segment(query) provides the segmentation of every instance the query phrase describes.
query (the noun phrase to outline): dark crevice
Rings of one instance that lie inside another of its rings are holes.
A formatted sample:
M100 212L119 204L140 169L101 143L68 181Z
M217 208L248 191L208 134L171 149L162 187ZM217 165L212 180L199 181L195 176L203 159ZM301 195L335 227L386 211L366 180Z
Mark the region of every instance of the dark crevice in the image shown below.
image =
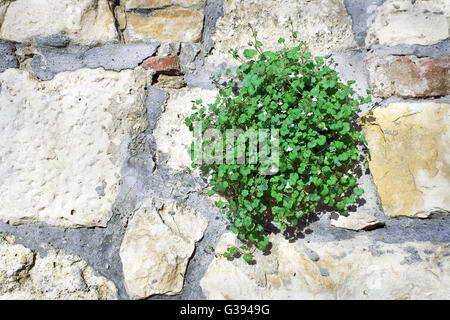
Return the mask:
M115 8L120 6L120 0L111 0L113 1L109 1L108 4L112 14L114 20L114 24L116 31L118 35L119 41L121 43L125 43L123 35L120 25L120 24L116 16Z

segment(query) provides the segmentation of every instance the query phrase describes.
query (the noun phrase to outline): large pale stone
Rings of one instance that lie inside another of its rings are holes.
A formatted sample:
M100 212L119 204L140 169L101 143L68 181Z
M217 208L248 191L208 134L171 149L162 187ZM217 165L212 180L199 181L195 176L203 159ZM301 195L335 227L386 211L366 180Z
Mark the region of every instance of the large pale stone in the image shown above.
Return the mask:
M415 1L405 0L386 0L375 12L375 19L373 23L369 28L366 40L367 45L379 44L384 45L411 44L428 45L436 43L449 38L450 14L450 2L447 0L419 0Z
M449 94L450 90L450 57L437 59L429 58L418 58L415 56L388 56L384 57L380 56L375 56L367 59L367 67L369 74L369 80L371 85L375 85L378 87L373 91L378 95L384 97L389 97L393 95L405 97L419 97L442 96Z
M144 70L127 70L119 73L100 69L81 69L74 72L59 73L52 81L36 81L25 70L9 69L0 74L0 176L0 221L16 224L42 222L52 225L66 227L80 227L105 226L111 215L112 206L115 200L120 179L120 169L125 158L130 134L134 135L145 130L148 126L143 105L146 84L149 78Z
M290 243L282 237L272 238L273 244L270 255L263 255L258 251L255 255L256 264L252 265L248 264L241 259L228 260L220 255L226 250L227 245L235 245L236 235L227 232L222 238L216 250L218 254L209 267L200 284L204 293L208 299L251 299L255 300L266 299L433 299L446 299L450 294L450 245L446 243L414 242L391 244L370 241L366 236L360 236L346 240L331 242ZM320 258L312 259L308 256L307 251L315 252Z
M6 299L25 300L74 300L83 299L96 300L115 299L117 292L115 285L106 278L95 276L93 269L83 260L79 257L65 254L60 251L50 250L46 256L42 257L21 245L14 243L14 239L10 236L4 237L0 234L0 287L0 300Z
M362 117L361 121L371 154L369 164L381 201L385 213L392 217L403 215L413 217L427 217L431 211L439 211L448 212L450 208L450 148L450 132L449 128L450 118L450 104L440 104L439 103L393 103L384 108L377 108Z
M196 241L202 238L208 222L200 213L189 207L183 207L175 202L167 201L160 206L149 200L136 211L128 227L120 249L120 255L123 267L126 290L132 299L144 298L156 294L162 294L173 295L181 292L188 261L194 250Z
M169 42L176 41L187 42L196 42L200 40L203 27L204 11L205 0L193 1L166 1L160 0L158 1L122 1L123 6L117 14L124 38L128 42L150 41ZM126 11L131 8L146 9L152 9L151 15L147 15L131 11Z
M5 14L3 23L0 30L0 38L25 43L31 43L35 37L49 36L63 32L69 37L72 43L90 45L109 42L118 40L118 36L115 28L113 15L109 7L107 0L67 0L63 1L43 0L17 0L11 2Z
M333 50L347 48L355 46L351 19L348 14L342 0L309 1L302 0L224 0L224 16L218 19L214 36L215 44L215 52L229 59L234 60L228 52L230 48L238 49L240 54L247 46L248 41L253 41L252 32L248 26L249 22L258 34L258 38L264 45L264 49L271 50L284 47L278 44L278 39L282 37L289 41L291 33L289 18L293 20L293 29L298 32L298 39L307 43L313 54L323 54Z
M337 213L333 213L330 220L331 224L336 227L341 228L357 231L362 230L371 230L382 226L385 224L374 217L364 213L360 212L349 212L348 216L344 216Z
M192 161L190 157L189 149L193 140L193 135L185 124L185 118L190 116L193 112L192 107L194 103L197 99L202 99L204 107L212 103L216 100L218 91L214 90L207 90L199 88L185 88L171 92L164 111L160 117L157 126L153 132L157 146L157 150L166 158L166 162L169 167L177 171L182 171L191 168ZM161 161L161 156L157 158Z

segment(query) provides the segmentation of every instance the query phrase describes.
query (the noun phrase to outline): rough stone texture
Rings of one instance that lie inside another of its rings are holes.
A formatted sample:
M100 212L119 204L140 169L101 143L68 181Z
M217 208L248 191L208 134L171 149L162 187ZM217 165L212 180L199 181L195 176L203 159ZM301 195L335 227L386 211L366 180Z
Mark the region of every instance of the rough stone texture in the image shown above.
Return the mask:
M8 0L0 0L0 28L3 22L6 11L10 3L10 1Z
M107 0L71 0L63 1L43 0L16 0L11 2L5 14L0 33L0 38L30 44L32 43L35 37L39 37L56 35L62 32L66 33L72 43L79 44L94 45L100 43L105 43L119 40L115 27L114 19Z
M181 74L181 72L177 56L171 56L169 57L151 57L147 59L142 63L142 67L146 69L150 69L158 73L170 75L177 75Z
M308 44L313 54L323 54L338 49L343 49L356 46L352 30L352 23L342 0L311 1L305 0L225 0L223 8L224 16L217 20L216 31L214 35L215 47L213 52L218 53L230 61L234 61L228 52L230 48L236 49L240 52L247 47L247 42L253 40L252 33L248 26L249 22L258 34L258 38L264 45L264 49L270 50L284 47L276 43L281 36L288 41L291 31L288 18L292 18L294 30L298 32L299 40L304 41Z
M198 42L201 38L203 24L205 0L197 0L193 1L181 0L166 0L144 1L135 0L137 1L121 1L122 6L117 8L116 13L125 41L129 42L152 41L170 42L174 41L191 42Z
M367 59L367 66L369 73L369 80L371 84L378 87L374 92L378 95L384 97L396 96L407 97L422 97L443 96L450 93L450 57L438 59L426 58L418 58L414 56L389 56L385 57L375 56Z
M217 90L207 90L199 88L183 88L176 91L172 91L166 105L165 110L158 120L158 123L153 133L156 142L158 154L158 161L166 163L169 168L178 171L182 171L191 168L191 159L189 153L189 148L193 139L192 135L185 123L185 118L192 113L192 106L197 99L202 99L205 106L215 101L217 94Z
M374 23L369 28L366 43L368 46L376 44L386 45L409 44L430 45L449 38L450 4L447 0L435 0L431 1L425 0L418 0L414 1L404 0L387 0L376 10Z
M69 227L105 226L111 215L111 207L115 200L122 165L127 150L129 136L144 131L147 127L143 105L144 89L149 77L142 68L136 71L128 70L120 73L110 72L100 69L82 69L75 72L58 74L52 81L42 82L34 80L25 70L9 69L0 75L2 90L0 94L0 153L1 157L0 168L2 179L0 186L0 220L14 224L28 223L40 221L56 226Z
M8 236L4 237L0 234L0 274L0 300L8 299L33 300L54 300L81 299L98 300L115 299L117 292L115 285L106 278L96 276L93 269L80 257L68 255L59 250L51 250L44 258L21 245L14 243L14 237Z
M158 76L156 85L155 86L163 88L174 89L179 89L185 86L186 86L186 84L183 76L170 76L162 74Z
M241 259L228 260L219 254L225 252L227 245L234 245L236 238L234 234L226 233L216 249L217 256L210 265L207 272L201 282L201 286L208 299L251 299L255 300L266 299L446 299L450 293L450 245L446 243L433 243L429 242L419 243L409 242L401 244L389 244L371 241L365 235L345 240L329 242L290 243L281 237L274 237L270 255L255 254L257 264L249 265ZM320 259L315 262L308 257L303 248L306 247L318 253ZM429 256L423 252L430 252Z
M384 222L380 221L374 217L364 213L360 212L350 212L348 216L344 216L337 213L332 214L330 222L332 226L356 231L363 230L371 230L384 225Z
M392 217L403 215L414 217L427 217L431 211L439 211L448 212L450 208L450 195L448 191L450 188L449 129L450 104L425 102L423 103L391 103L385 108L376 108L361 118L361 121L371 154L369 166L379 193L384 212Z
M195 210L189 207L182 207L172 200L157 204L150 199L137 210L130 222L120 249L120 254L123 266L125 285L130 298L135 299L144 298L156 294L163 294L172 295L181 293L188 261L194 250L196 241L201 239L207 226L207 220Z
M73 71L84 67L91 68L96 68L101 67L108 70L120 71L126 69L134 69L146 59L154 54L158 47L157 43L146 44L144 43L137 43L135 44L109 44L102 46L89 49L85 47L57 48L52 48L44 47L36 49L35 54L30 64L33 73L41 80L50 80L58 73L65 71Z
M120 0L120 4L127 10L138 9L158 9L164 7L174 6L187 7L204 4L204 0Z
M10 68L16 68L18 67L18 63L14 53L15 49L15 46L11 43L3 41L0 40L0 72L2 72L7 69Z

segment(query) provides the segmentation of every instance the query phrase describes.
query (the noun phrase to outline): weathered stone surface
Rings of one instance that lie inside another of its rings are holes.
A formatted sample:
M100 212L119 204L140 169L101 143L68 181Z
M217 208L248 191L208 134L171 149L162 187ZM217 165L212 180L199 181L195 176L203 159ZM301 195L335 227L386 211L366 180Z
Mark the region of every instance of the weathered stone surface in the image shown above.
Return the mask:
M392 217L401 216L420 217L425 218L433 211L449 212L450 208L450 160L448 156L450 143L449 119L450 115L450 104L426 103L393 103L384 108L377 108L362 117L361 121L371 154L369 164L381 201L385 213Z
M29 223L41 221L51 225L66 227L76 227L105 226L111 215L111 209L116 197L122 164L125 159L129 136L142 132L148 127L143 104L145 87L150 78L143 69L123 71L119 73L97 69L83 69L68 73L60 73L51 81L41 82L34 79L24 70L8 69L0 75L1 92L0 97L0 171L2 178L0 184L0 221L14 224Z
M167 201L161 203L156 203L150 199L136 211L128 227L120 249L120 255L122 262L126 289L131 299L140 299L156 294L174 295L181 292L188 261L194 250L196 241L201 239L207 226L207 220L200 213L189 207L181 207L177 202Z
M344 216L337 213L332 214L330 219L331 225L336 227L341 228L358 231L361 230L370 230L374 229L378 227L384 226L384 223L380 221L374 217L364 213L358 212L350 212L348 216Z
M0 34L0 38L30 44L35 37L42 37L55 35L64 31L73 43L91 45L108 42L117 41L118 37L114 23L114 19L107 0L71 0L63 1L41 0L15 0L10 3L4 15L4 20L1 26Z
M184 88L171 92L165 110L160 117L156 128L153 133L157 145L158 157L158 161L165 161L170 168L178 171L182 171L191 168L191 160L189 150L191 144L193 140L193 135L185 124L185 118L189 116L193 113L192 106L197 99L202 99L205 106L214 102L217 95L217 90L207 90L199 88Z
M158 76L157 82L155 86L163 88L175 89L179 89L185 86L186 86L186 84L183 76L170 76L162 74Z
M250 265L240 259L228 260L219 255L213 260L200 284L207 299L380 299L446 299L450 293L450 245L446 243L414 242L390 244L379 242L373 242L363 235L351 239L331 242L290 243L282 237L274 238L270 256L257 252L255 256L256 264ZM227 232L222 238L216 250L219 254L225 251L227 245L235 245L236 235ZM318 253L320 259L314 262L305 253L304 246Z
M425 0L410 1L402 0L386 0L375 12L376 16L374 22L369 28L365 43L370 46L376 44L386 45L409 44L430 45L449 38L450 4L447 0L435 0L431 1Z
M184 42L196 42L200 40L203 26L205 0L188 1L184 0L161 0L159 1L122 1L122 7L117 9L116 15L120 24L126 42L154 41L167 42L179 41ZM144 10L150 10L152 14L147 14ZM131 9L138 9L133 11L128 11Z
M16 57L14 53L15 49L15 46L11 43L3 41L0 40L0 72L2 72L7 69L10 68L16 68L18 67L18 63Z
M96 276L92 268L88 266L86 262L79 257L67 255L60 251L50 250L46 256L42 257L25 247L14 243L14 238L10 236L4 237L0 234L0 274L0 300L6 299L35 300L52 300L81 299L98 300L115 299L117 292L115 285L106 278Z
M150 69L158 73L170 75L178 75L182 73L180 67L177 56L171 56L169 57L151 57L147 59L142 63L142 67L146 69Z
M214 36L215 46L214 52L224 56L229 60L234 61L228 52L230 48L236 49L241 53L247 46L248 41L253 41L252 32L248 26L249 22L258 34L258 38L264 45L264 49L270 50L284 47L277 42L280 37L289 40L291 31L289 17L293 22L293 29L298 32L299 40L304 41L308 44L311 51L315 54L323 54L333 50L347 48L355 46L351 20L342 1L338 0L313 1L303 0L253 0L249 1L237 0L224 0L224 16L218 19Z
M188 7L204 4L205 0L121 0L120 3L126 10L135 9L157 9L165 7L175 6Z
M2 24L4 19L4 16L8 7L10 3L10 1L8 0L0 0L0 28Z
M378 88L374 90L375 94L384 97L396 96L407 97L420 97L443 96L450 93L450 57L437 59L427 58L418 58L414 56L389 56L385 57L377 56L367 59L367 66L369 73L369 80L372 85L376 85Z

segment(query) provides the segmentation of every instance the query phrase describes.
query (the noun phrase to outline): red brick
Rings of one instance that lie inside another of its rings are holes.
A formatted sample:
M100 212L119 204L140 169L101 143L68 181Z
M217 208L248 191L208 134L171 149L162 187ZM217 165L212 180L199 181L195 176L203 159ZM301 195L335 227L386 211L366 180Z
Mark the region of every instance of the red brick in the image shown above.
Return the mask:
M450 90L450 57L436 59L430 58L418 58L415 56L373 56L366 61L367 67L369 74L369 81L371 85L377 85L378 88L373 92L377 95L383 97L397 96L404 97L431 97L448 95ZM380 85L384 82L384 86Z
M156 73L161 74L174 75L178 75L182 74L179 64L178 57L176 56L172 56L170 57L151 57L145 60L141 65L146 69L151 69L156 71Z

